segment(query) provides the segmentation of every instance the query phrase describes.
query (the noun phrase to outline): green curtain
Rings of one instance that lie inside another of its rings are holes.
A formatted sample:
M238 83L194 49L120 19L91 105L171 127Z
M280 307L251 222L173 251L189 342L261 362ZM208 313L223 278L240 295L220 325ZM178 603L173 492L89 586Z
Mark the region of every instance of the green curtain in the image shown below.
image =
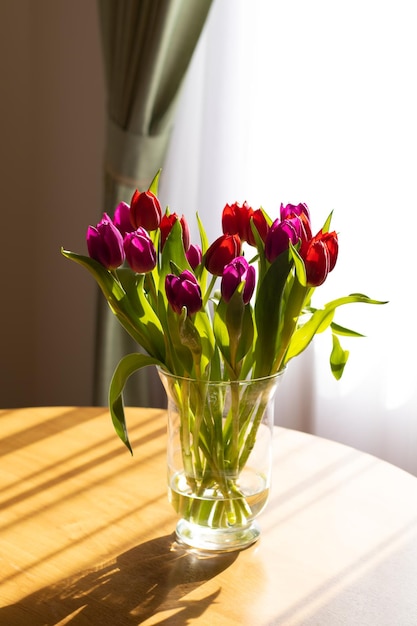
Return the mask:
M163 164L169 141L175 107L181 85L213 0L98 0L107 90L107 133L104 164L104 210L111 215L119 201L129 202L135 189L143 190L147 188L155 173ZM98 310L95 374L94 404L107 405L108 387L115 366L122 356L140 349L121 327L109 310L104 298L99 293ZM126 387L125 403L138 406L161 406L163 396L156 373L149 369L133 375Z

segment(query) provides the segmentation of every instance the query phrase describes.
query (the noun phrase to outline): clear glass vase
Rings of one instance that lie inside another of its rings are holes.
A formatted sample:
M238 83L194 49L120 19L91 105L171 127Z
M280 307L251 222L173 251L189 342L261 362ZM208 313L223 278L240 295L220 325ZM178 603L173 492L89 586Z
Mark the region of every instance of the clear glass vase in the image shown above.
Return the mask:
M274 395L281 374L255 380L218 382L200 381L173 376L158 370L168 398L168 433L167 454L169 499L179 517L176 531L179 541L196 549L222 552L245 548L257 540L260 534L260 528L255 519L265 507L269 496L271 475Z

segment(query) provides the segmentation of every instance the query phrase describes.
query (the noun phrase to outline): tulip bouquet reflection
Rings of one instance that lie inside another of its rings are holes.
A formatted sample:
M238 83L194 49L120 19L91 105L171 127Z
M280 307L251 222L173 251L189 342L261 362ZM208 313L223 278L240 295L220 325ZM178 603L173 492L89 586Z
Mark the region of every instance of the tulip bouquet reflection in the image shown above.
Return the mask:
M207 423L214 418L205 416L204 385L209 381L235 381L265 378L283 371L289 361L306 349L316 333L330 330L333 338L330 360L331 369L336 379L341 376L349 353L340 346L341 335L360 335L335 323L333 314L338 307L351 303L381 303L359 294L341 297L320 308L314 308L311 301L314 290L323 283L335 266L338 254L338 236L330 227L331 214L317 234L313 235L309 210L306 204L280 206L279 215L270 216L262 209L253 209L247 203L226 205L221 220L223 233L212 243L208 242L204 228L197 214L200 241L191 244L187 220L168 209L163 213L158 197L159 171L147 191L135 192L129 205L123 202L116 207L113 219L106 214L98 224L87 231L88 257L62 250L63 255L87 268L97 281L112 311L126 330L145 352L126 355L116 368L109 390L110 411L116 431L127 447L131 450L123 408L123 388L128 377L139 368L153 364L168 374L201 382L201 393L194 406L188 405L182 418L188 429L183 446L188 455L188 477L190 482L200 480L200 485L208 482L208 467L211 481L216 468L227 463L233 475L241 465L239 458L247 458L250 444L249 430L257 427L257 416L242 420L239 416L249 408L242 397L231 405L235 415L221 417L231 433L231 423L241 423L245 431L232 435ZM183 390L178 386L177 393L180 400Z

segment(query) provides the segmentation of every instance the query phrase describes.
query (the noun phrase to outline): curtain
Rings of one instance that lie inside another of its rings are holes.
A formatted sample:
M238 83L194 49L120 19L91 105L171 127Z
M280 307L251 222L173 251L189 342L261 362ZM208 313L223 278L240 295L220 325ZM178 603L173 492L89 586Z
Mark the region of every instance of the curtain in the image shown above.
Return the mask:
M211 0L99 0L99 4L107 93L107 135L104 168L104 210L111 215L120 201L129 202L135 189L146 190L155 173L163 164L170 137L174 112L181 84L210 9ZM110 379L115 366L122 356L130 352L138 351L138 347L120 326L108 309L104 299L100 297L98 307L95 393L93 402L106 405ZM126 388L125 400L129 405L156 406L160 403L156 375L149 370L137 374Z
M308 351L290 363L276 397L276 423L340 441L390 461L417 475L417 396L415 359L417 338L412 322L417 305L414 277L416 264L409 222L416 209L415 174L417 167L417 93L413 84L417 54L417 40L414 35L413 3L409 0L388 0L382 4L371 0L354 0L343 7L329 0L274 3L263 0L230 0L214 4L187 75L161 180L161 200L177 212L184 212L191 226L198 211L211 239L220 234L220 216L225 202L246 201L256 208L261 205L272 215L276 215L281 202L308 203L316 232L333 209L333 226L339 233L340 253L336 269L314 296L317 306L339 296L358 291L390 302L384 308L355 305L341 309L336 321L363 333L365 338L341 341L351 354L341 381L331 378L328 362L330 336L317 336Z

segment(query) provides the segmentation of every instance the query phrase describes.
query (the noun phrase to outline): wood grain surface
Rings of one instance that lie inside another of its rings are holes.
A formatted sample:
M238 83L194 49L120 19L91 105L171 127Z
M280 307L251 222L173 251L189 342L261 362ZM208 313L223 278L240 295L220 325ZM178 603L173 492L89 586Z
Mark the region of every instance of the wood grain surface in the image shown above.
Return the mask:
M259 626L274 625L333 626L417 626L417 479L392 465L348 447L313 436L281 428L275 429L273 486L268 507L260 518L262 537L255 545L241 552L220 556L204 556L186 550L175 542L176 517L167 500L165 453L165 411L128 408L126 412L134 453L133 458L115 436L107 408L39 407L0 411L0 626L113 626L185 624Z

